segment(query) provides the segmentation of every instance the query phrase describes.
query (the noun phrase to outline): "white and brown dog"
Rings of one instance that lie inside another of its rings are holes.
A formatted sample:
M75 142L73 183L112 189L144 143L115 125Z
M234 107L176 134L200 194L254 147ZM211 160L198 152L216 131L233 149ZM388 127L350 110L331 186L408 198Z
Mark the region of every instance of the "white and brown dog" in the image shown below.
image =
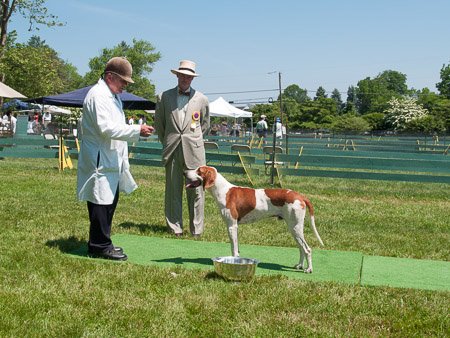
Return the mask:
M238 244L238 224L251 223L267 217L278 217L285 220L291 234L298 245L300 252L300 257L299 264L295 265L294 268L303 269L305 273L312 273L311 249L306 242L303 235L304 223L307 208L309 209L311 226L319 242L324 245L316 229L314 219L313 209L309 200L305 197L294 191L285 189L254 189L243 187L237 187L228 182L215 168L207 166L202 166L194 170L186 170L184 174L187 180L186 188L193 188L201 185L210 192L216 201L223 219L227 226L228 234L230 239L232 255L238 257L239 255ZM307 259L307 268L303 266L305 255Z

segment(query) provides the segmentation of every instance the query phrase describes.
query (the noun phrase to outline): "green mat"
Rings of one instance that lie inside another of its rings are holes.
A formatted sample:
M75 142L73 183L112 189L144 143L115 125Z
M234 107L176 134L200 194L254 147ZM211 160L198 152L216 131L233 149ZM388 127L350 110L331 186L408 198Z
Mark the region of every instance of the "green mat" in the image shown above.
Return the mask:
M240 256L256 259L260 261L256 270L256 275L266 275L279 274L298 279L318 281L331 281L365 285L423 289L428 290L443 290L450 291L450 262L374 256L364 256L359 252L352 252L321 250L313 250L312 257L314 273L305 275L302 271L292 268L299 261L299 252L298 248L293 248L240 244ZM143 265L157 265L163 267L181 266L187 269L201 269L215 271L211 258L218 256L227 256L231 254L230 244L185 239L165 238L120 234L112 236L114 245L122 247L128 256L128 262ZM87 257L87 246L69 252L69 256Z
M313 250L312 257L314 273L306 274L292 267L299 262L299 250L296 248L274 247L240 244L240 256L256 259L260 261L256 270L256 275L280 274L299 279L321 281L335 281L355 284L359 282L360 269L362 258L362 253L319 250ZM231 256L230 243L221 243L182 239L173 239L123 234L112 235L113 245L122 247L128 258L128 262L145 265L157 265L166 267L179 266L188 269L206 269L214 271L214 267L211 258L218 256ZM87 248L86 246L68 253L80 257L87 257Z
M364 256L362 270L361 281L361 285L385 286L431 290L443 290L450 291L450 262L388 257L372 256Z

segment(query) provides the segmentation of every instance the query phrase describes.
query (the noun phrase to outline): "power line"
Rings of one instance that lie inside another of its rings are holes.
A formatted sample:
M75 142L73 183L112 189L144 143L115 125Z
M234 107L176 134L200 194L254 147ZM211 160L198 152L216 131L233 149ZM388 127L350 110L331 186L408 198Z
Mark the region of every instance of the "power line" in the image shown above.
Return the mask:
M271 92L276 91L277 93L280 89L264 89L262 90L251 90L243 91L223 92L209 93L205 93L205 95L214 95L235 94L255 93L262 92ZM357 93L356 92L353 94L358 95L399 95L404 96L409 95L426 96L430 96L437 95L439 94L432 93L428 94L418 93L403 94L395 93ZM300 89L303 91L310 93L316 93L317 91L318 90L314 90ZM332 94L335 92L333 91L327 91L324 93L328 94ZM341 94L348 94L348 92L338 92ZM285 87L282 91L286 91Z
M243 91L231 92L213 93L205 93L205 95L215 95L232 94L238 94L247 93L264 92L273 91L277 91L280 89L267 89L265 90L261 90Z

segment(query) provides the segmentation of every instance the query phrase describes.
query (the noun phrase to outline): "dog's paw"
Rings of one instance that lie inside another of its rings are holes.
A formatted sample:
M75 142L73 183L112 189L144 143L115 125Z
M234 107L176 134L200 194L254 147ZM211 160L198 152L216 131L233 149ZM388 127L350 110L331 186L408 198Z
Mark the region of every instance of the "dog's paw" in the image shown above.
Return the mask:
M296 264L294 267L294 269L298 269L299 270L303 269L303 265L301 264Z
M308 269L304 269L304 273L308 274L312 273L312 268L306 268Z

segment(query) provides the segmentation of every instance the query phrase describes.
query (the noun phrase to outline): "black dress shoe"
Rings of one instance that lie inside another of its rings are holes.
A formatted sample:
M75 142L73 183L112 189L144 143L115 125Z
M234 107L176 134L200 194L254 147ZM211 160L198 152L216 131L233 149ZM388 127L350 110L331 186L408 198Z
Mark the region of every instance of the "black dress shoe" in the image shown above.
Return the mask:
M94 258L101 258L115 260L123 261L127 260L127 255L126 255L122 252L117 252L113 249L110 249L103 252L97 253L91 253L90 256Z
M117 253L123 253L123 249L120 247L114 247L111 249L109 250L112 250ZM92 254L93 252L93 250L89 248L88 249L88 254Z

